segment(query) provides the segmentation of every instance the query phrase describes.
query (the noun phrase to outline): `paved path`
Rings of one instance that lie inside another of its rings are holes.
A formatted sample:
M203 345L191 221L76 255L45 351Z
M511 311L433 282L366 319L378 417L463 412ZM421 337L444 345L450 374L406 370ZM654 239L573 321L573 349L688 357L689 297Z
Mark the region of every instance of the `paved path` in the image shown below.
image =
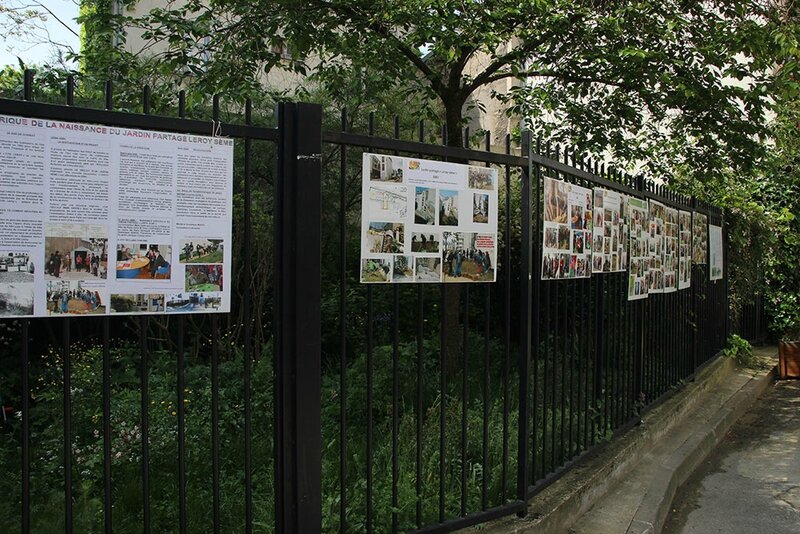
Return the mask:
M800 534L800 380L778 382L737 422L719 446L701 465L677 492L670 513L663 530L663 534L708 534L715 533Z

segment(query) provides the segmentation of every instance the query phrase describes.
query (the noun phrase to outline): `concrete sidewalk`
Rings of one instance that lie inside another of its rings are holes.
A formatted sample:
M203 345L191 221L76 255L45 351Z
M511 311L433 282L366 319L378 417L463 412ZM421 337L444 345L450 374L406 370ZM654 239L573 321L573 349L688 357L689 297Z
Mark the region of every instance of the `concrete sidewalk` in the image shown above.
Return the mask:
M651 534L660 533L677 490L725 436L730 428L774 381L777 359L777 347L763 347L755 351L760 363L757 369L738 369L729 358L718 358L697 373L695 379L674 396L647 412L639 426L607 444L600 453L579 463L530 501L526 518L508 518L484 525L484 529L497 533Z
M800 381L784 381L774 385L762 397L731 429L720 444L679 490L664 528L664 534L746 533L759 532L774 534L800 533Z

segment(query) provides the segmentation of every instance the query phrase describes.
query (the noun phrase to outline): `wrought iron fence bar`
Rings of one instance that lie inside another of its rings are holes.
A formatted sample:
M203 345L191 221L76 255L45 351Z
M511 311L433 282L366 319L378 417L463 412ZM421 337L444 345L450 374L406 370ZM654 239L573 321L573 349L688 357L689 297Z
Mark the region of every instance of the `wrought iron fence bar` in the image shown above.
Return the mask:
M102 317L102 354L103 360L102 369L103 407L103 465L104 487L103 495L104 529L105 534L112 534L112 491L111 468L111 401L110 368L111 364L110 347L110 317Z
M141 438L142 505L143 529L146 534L151 531L150 488L150 460L149 437L149 425L148 358L147 335L149 323L149 316L141 316L139 320L140 370L140 386L141 408L140 418Z
M502 165L508 164L513 166L522 167L528 165L524 157L492 152L485 152L481 150L447 146L446 143L439 145L421 142L378 137L350 132L328 131L323 132L323 141L327 143L342 144L376 150L396 151L406 153L410 153L439 158L448 158L497 164Z
M347 305L346 301L347 285L346 225L347 221L346 214L347 206L346 191L347 145L340 145L339 180L339 231L340 247L339 310L340 385L340 409L339 413L340 425L339 489L340 495L339 514L340 532L347 532L347 480L346 476L347 440L347 403L348 399L347 366ZM342 131L347 131L347 111L342 108L340 118L340 127Z
M255 140L278 141L278 132L276 128L230 123L215 124L208 121L151 115L78 107L71 107L62 105L37 102L26 102L10 99L0 98L0 114L16 115L71 122L79 122L138 129L175 132L180 132L188 134L211 136L216 130L219 135L240 138L249 137Z
M504 273L504 317L505 323L503 331L503 438L501 480L501 503L506 501L508 485L509 433L509 405L510 383L511 347L511 320L512 314L511 305L510 246L505 246L504 251L504 265L508 266ZM504 169L505 199L505 215L504 234L506 243L510 243L511 227L511 165L505 164ZM509 155L511 148L511 137L507 134L505 140L505 153Z
M63 433L64 511L64 529L66 534L71 534L73 527L73 509L72 496L73 492L72 469L72 428L71 415L72 411L71 402L71 364L70 341L70 320L68 316L61 319L62 325L62 349L61 354L62 360L63 382L62 398L63 402L62 413Z

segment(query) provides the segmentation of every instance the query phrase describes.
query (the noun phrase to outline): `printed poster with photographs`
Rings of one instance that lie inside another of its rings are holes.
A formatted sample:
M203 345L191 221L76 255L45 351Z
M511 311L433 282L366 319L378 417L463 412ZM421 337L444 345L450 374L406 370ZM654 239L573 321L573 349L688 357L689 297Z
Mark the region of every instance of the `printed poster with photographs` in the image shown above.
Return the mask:
M680 259L678 277L678 290L690 288L691 284L692 246L692 213L685 211L679 211Z
M437 283L494 282L496 278L498 195L498 179L496 169L394 156L365 153L363 157L362 204L362 227L360 277L361 283Z
M649 200L649 253L650 259L648 271L649 277L649 283L648 294L653 293L664 293L664 266L666 247L665 233L666 211L666 207L662 204L653 200Z
M26 317L151 314L190 312L229 312L230 290L226 275L230 274L231 252L233 140L228 139L0 115L0 137L8 163L4 168L0 191L0 316Z
M650 278L649 267L651 259L649 252L649 245L650 241L648 216L649 210L648 201L633 197L627 197L630 243L629 277L628 290L628 300L635 300L647 298Z
M693 212L692 227L692 260L694 264L707 265L708 261L707 255L708 247L708 223L707 216L701 213Z
M722 227L714 225L709 225L708 228L709 267L709 279L713 281L723 279L723 254Z
M679 266L679 210L667 207L665 210L666 217L664 227L665 236L664 239L665 249L663 266L664 276L664 292L668 293L677 291L677 282Z
M592 266L592 273L617 272L626 270L627 252L624 233L626 229L623 209L625 196L617 192L601 188L594 188L593 219Z
M544 211L542 280L577 278L591 277L592 193L590 189L550 178L544 178Z

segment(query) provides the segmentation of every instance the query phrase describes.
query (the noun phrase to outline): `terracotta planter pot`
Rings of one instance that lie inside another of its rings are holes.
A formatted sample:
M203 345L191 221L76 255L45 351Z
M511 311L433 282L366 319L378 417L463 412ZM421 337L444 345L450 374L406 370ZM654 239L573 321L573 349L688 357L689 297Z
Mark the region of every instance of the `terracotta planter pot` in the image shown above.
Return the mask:
M795 378L800 378L800 341L790 341L786 342L782 341L779 344L779 371L780 379Z

